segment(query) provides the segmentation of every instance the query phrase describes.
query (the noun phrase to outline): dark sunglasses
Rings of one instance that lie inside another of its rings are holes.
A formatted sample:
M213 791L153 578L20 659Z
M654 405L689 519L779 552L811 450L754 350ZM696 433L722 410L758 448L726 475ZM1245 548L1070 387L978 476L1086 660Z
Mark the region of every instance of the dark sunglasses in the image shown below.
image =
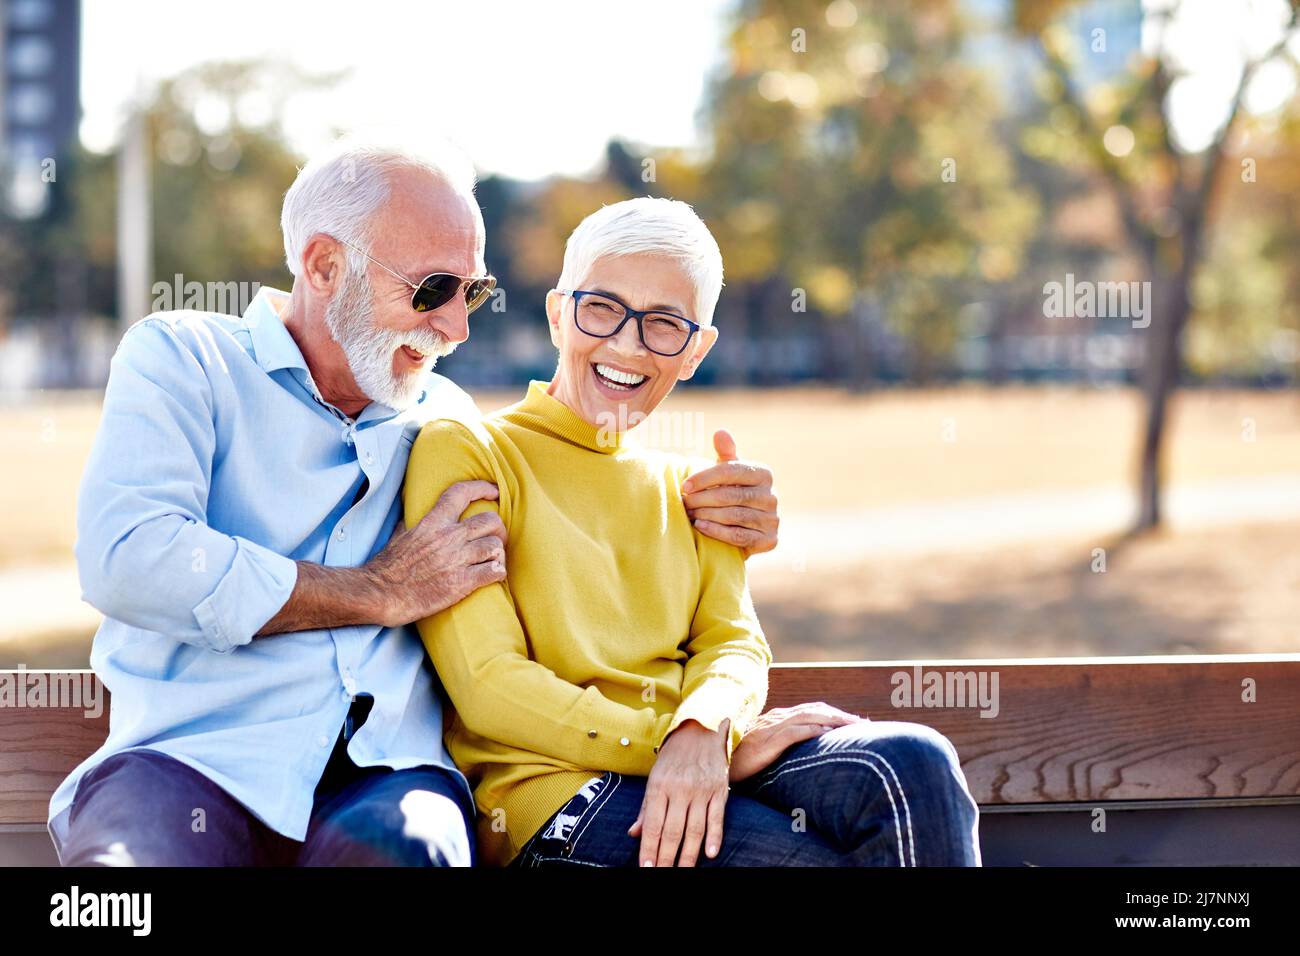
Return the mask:
M423 313L435 310L449 302L459 293L463 293L468 314L473 312L487 300L496 285L496 278L490 275L479 277L463 277L448 273L434 273L427 276L417 284L350 242L339 239L346 245L355 250L400 280L413 290L411 306L414 311Z

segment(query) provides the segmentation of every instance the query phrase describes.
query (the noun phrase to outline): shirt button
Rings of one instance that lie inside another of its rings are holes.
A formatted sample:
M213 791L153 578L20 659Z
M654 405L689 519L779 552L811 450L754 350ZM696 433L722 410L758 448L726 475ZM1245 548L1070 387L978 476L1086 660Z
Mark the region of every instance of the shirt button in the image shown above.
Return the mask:
M364 461L368 464L372 464L374 461L374 454L367 450L364 454Z
M626 737L622 737L619 742L622 746L626 747L630 745L630 740Z
M322 734L318 738L317 742L320 747L324 747L328 746L329 740L327 736Z
M344 540L346 536L345 528L341 524L338 528L336 532L336 538L339 540Z

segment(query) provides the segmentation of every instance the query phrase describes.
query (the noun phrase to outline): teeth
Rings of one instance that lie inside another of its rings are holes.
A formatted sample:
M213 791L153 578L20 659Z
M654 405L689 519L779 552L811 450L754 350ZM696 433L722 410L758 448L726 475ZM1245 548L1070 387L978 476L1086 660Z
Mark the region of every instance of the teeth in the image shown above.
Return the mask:
M628 388L638 386L649 376L623 372L603 364L596 364L596 370L603 378Z

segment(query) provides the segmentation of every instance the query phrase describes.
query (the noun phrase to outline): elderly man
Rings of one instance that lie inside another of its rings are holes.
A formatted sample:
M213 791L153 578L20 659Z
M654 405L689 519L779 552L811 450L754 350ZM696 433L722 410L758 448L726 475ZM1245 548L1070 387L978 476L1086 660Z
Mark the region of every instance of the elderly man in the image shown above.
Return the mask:
M111 731L104 746L75 769L50 800L49 829L64 865L468 865L474 860L474 805L468 783L443 749L442 687L409 623L454 605L472 591L504 578L504 530L495 514L460 519L470 502L496 496L495 486L482 481L453 484L419 524L402 531L399 493L413 437L430 418L478 414L468 396L431 368L468 336L468 315L494 287L484 267L484 231L467 162L449 147L429 156L354 146L307 164L286 195L281 219L292 293L263 290L242 318L186 311L152 315L127 331L113 361L99 434L80 491L76 552L85 598L106 615L91 652L91 664L112 693ZM776 546L776 514L767 470L729 460L692 477L686 499L707 533L755 553ZM721 457L733 457L725 435L718 441Z

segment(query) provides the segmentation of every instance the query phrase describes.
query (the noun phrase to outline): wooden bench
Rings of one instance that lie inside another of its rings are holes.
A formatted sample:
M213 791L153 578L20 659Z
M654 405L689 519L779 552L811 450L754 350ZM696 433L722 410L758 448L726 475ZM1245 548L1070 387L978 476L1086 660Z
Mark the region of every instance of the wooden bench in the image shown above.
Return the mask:
M772 708L816 699L877 720L908 720L931 725L952 739L981 810L981 842L985 865L1239 865L1300 863L1300 654L1199 657L778 664L772 670L768 703ZM0 864L55 862L44 824L50 794L69 771L104 740L108 724L106 703L103 716L88 720L78 708L0 707ZM979 706L892 707L896 687L917 682L954 675L997 676L997 716L981 718Z

